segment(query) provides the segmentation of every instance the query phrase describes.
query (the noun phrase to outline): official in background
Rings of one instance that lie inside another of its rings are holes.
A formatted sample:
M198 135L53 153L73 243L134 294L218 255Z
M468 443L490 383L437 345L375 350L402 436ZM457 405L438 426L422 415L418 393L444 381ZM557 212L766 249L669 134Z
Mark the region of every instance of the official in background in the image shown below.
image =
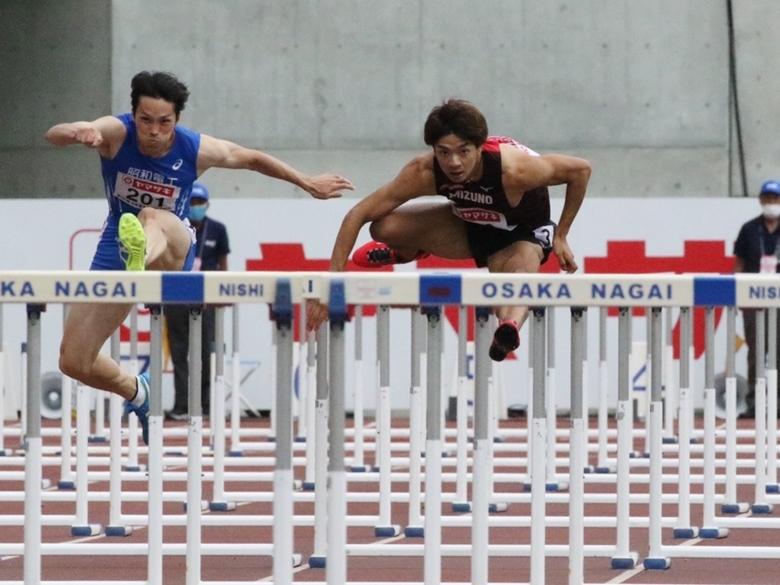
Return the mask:
M735 265L734 273L767 273L774 274L779 272L780 246L780 181L770 180L763 183L759 196L762 213L744 224L741 228L734 246ZM755 388L757 359L765 359L756 355L756 309L742 308L745 338L748 349L748 390L746 395L747 409L740 418L755 418ZM780 367L780 339L777 343L778 354L777 363ZM768 340L764 348L768 349Z
M209 205L209 191L202 183L193 184L189 214L189 220L196 232L195 260L193 270L212 271L226 271L228 266L227 258L230 251L227 230L224 224L206 215ZM164 310L167 327L167 333L174 375L175 399L173 409L165 413L168 420L185 420L188 415L189 366L189 313L192 305L167 305ZM203 413L207 416L210 406L211 391L210 384L211 377L210 358L215 343L215 308L206 306L202 311L202 352L201 397Z

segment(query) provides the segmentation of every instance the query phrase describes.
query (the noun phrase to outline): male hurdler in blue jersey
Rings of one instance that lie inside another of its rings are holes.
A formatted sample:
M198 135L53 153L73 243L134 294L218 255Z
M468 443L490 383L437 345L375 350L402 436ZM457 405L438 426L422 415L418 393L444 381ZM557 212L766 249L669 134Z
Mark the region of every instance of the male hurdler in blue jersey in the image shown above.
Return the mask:
M339 197L342 190L354 188L348 180L336 174L308 176L267 154L187 129L177 124L189 96L188 87L170 73L145 71L135 75L131 83L131 113L115 116L105 116L91 122L75 122L56 125L47 131L46 140L57 147L78 144L97 149L110 210L91 267L96 270L184 270L192 266L194 236L187 220L192 183L209 168L247 169L297 185L319 200ZM74 304L67 315L60 351L60 368L64 374L86 385L118 394L127 400L127 409L138 414L146 441L149 386L146 376L134 377L122 371L117 363L99 351L105 342L127 317L133 305Z

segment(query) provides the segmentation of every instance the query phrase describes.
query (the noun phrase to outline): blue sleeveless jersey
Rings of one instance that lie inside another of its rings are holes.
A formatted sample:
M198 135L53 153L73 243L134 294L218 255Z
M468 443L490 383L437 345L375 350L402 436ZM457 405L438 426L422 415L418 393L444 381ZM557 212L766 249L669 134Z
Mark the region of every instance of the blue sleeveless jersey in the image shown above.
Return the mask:
M117 116L125 126L127 133L123 143L114 159L110 160L101 157L101 167L105 191L109 206L109 213L90 269L101 270L124 269L124 263L120 258L117 238L118 222L121 215L125 213L138 214L143 207L168 210L184 221L188 216L192 186L197 178L197 159L201 135L179 125L175 126L175 138L172 148L165 156L158 158L149 157L141 153L138 146L136 125L130 113ZM192 266L189 258L185 270Z

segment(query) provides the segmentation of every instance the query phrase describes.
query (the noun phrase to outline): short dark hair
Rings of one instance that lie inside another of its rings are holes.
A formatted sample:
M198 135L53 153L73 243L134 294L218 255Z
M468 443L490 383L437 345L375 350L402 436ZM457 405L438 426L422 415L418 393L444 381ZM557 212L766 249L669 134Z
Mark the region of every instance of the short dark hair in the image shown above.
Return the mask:
M427 145L434 146L442 137L453 134L479 147L484 144L488 136L488 129L486 120L482 113L470 102L459 99L449 99L431 110L424 127L424 140Z
M176 76L168 72L142 71L134 76L131 82L131 99L132 113L136 112L141 97L159 98L173 104L177 118L184 108L189 96L189 91L186 85L178 80Z

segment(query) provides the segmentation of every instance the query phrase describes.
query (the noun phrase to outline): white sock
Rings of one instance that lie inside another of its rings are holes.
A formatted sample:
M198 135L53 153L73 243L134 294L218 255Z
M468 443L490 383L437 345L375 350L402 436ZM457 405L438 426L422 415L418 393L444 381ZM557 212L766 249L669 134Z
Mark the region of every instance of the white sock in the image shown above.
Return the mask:
M136 376L136 383L137 391L135 396L130 402L135 406L141 406L145 402L147 393L146 390L145 385L141 384Z

